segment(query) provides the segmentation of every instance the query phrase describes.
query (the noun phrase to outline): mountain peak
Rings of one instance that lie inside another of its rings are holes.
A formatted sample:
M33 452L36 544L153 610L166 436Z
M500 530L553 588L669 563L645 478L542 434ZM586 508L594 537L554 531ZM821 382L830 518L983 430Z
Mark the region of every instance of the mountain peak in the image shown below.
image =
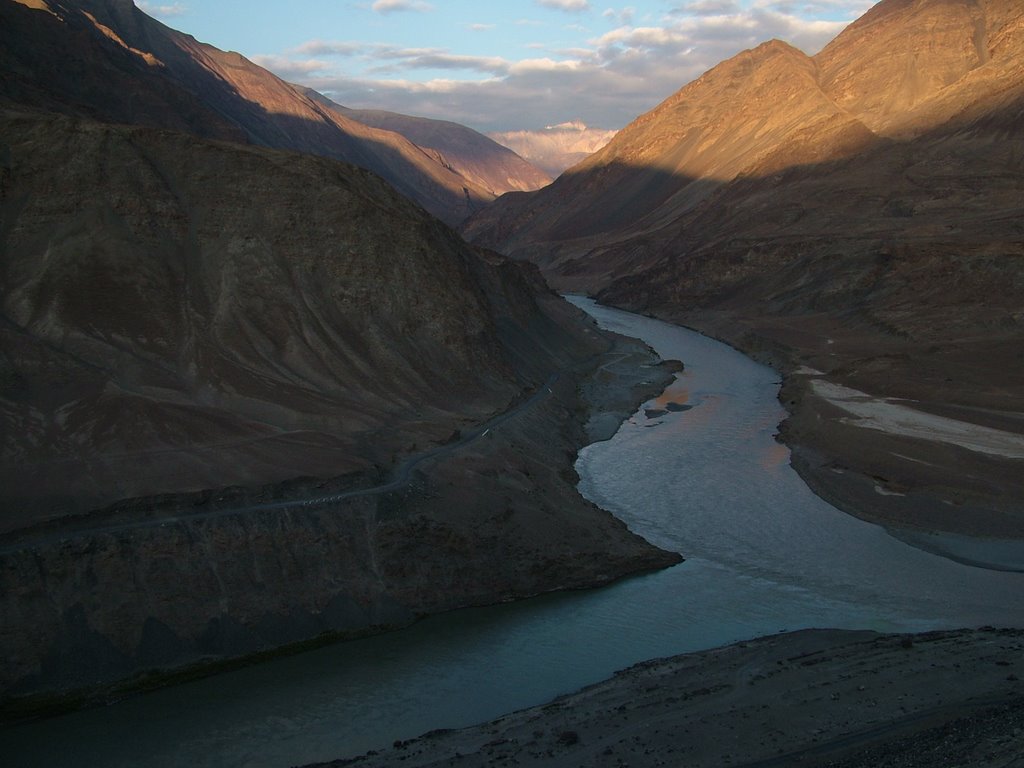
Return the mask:
M1018 0L883 0L849 26L815 57L823 90L840 108L855 114L872 130L889 136L921 130L941 118L937 115L922 116L923 107L968 76L991 63L994 58L1016 58L1020 47L1004 46L1000 49L992 42L1006 38L1006 29L1020 26L1020 5Z

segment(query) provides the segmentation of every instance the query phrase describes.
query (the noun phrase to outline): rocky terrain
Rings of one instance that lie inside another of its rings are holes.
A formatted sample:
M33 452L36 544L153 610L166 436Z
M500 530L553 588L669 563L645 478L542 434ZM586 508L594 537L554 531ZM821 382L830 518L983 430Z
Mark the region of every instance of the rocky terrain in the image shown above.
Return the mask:
M538 263L555 286L594 293L603 301L692 326L729 342L789 373L782 400L793 413L782 435L794 449L794 463L818 492L848 510L885 524L995 536L1024 537L1024 489L1019 457L968 450L961 441L873 429L816 392L812 379L851 388L880 402L897 401L927 413L1004 432L1010 442L1024 431L1024 233L1020 216L1024 190L1024 8L1008 0L883 0L814 57L774 40L722 63L622 130L608 146L537 193L508 195L462 226L469 239Z
M678 561L679 556L654 549L577 495L572 465L589 407L576 398L576 380L598 365L612 342L548 289L532 270L475 249L367 171L320 158L47 114L7 111L0 122L3 169L0 214L3 324L0 330L3 519L0 546L0 644L5 660L0 682L3 698L102 686L143 671L220 660L312 638L398 626L424 613L597 583ZM470 450L458 452L385 492L298 507L273 503L380 485L406 456L440 445L546 387L549 393ZM633 404L666 380L670 372L641 367L645 382L624 383L615 397ZM635 344L630 352L651 363L650 352Z
M203 137L246 142L268 147L293 150L343 160L373 171L442 220L452 225L508 189L535 189L543 175L523 160L513 161L502 153L478 157L465 176L435 149L424 149L397 132L370 127L324 105L321 99L299 91L237 53L222 51L159 23L134 6L132 0L4 0L0 5L0 102L29 105L105 121L187 131ZM474 132L477 143L488 139ZM487 166L492 158L499 167Z
M871 632L812 630L770 637L713 650L639 664L581 692L468 729L433 732L385 750L335 762L331 766L580 766L798 766L934 768L940 766L974 768L1018 765L1024 750L1024 698L1020 689L1022 632L990 629L910 635L881 635Z
M611 344L651 364L647 349L606 336L545 286L535 271L473 247L372 172L316 155L361 160L416 197L418 168L446 168L426 151L335 114L257 67L157 23L124 0L38 2L0 4L4 64L0 90L0 483L3 513L0 523L0 697L16 709L44 708L120 685L147 685L181 668L215 663L292 644L403 625L426 613L597 583L678 561L678 555L653 548L577 495L572 464L592 404L579 399L576 384L601 363ZM629 408L671 374L646 366L610 394L613 409ZM473 196L461 176L454 186L428 181L468 205ZM413 456L433 457L407 470Z

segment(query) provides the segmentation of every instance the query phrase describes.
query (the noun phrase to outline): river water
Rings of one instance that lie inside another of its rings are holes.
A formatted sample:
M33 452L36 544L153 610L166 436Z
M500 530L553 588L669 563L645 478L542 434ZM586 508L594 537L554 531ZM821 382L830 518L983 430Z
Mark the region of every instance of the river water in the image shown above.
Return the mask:
M577 463L582 492L657 545L681 552L688 560L678 566L600 589L433 617L403 631L329 647L140 696L112 705L0 731L0 763L14 766L256 766L276 768L353 755L431 730L472 724L573 691L638 661L809 626L905 631L987 625L1024 627L1024 575L974 568L907 546L878 527L841 513L813 495L789 465L787 449L772 438L784 413L777 401L778 375L726 346L684 329L574 299L608 328L646 340L663 357L684 360L686 369L660 398L626 422L612 440L584 448Z

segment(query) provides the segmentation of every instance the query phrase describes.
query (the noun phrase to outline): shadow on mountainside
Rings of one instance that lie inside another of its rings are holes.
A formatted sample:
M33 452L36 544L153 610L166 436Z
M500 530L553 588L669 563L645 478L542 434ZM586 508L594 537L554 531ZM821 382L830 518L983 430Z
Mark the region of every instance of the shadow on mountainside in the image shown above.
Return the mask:
M402 193L451 225L493 199L401 136L385 137L384 133L353 123L353 134L338 123L341 119L236 53L225 53L150 19L131 4L118 4L110 0L87 0L75 4L53 0L50 13L9 2L0 7L0 99L17 106L26 106L104 121L183 131L202 137L296 151L348 162L378 173ZM232 68L281 105L281 112L247 98L215 68Z

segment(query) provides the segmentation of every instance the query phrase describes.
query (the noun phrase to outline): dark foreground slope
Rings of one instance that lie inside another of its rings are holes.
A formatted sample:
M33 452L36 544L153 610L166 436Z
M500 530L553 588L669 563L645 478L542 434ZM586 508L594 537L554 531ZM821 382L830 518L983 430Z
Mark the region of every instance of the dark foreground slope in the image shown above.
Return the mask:
M801 376L789 377L783 400L794 412L784 435L796 448L795 462L819 492L848 509L884 523L1004 536L1024 536L1024 489L1018 448L979 452L944 436L983 426L1001 431L1011 447L1024 439L1024 231L1021 224L1024 170L1024 7L1009 0L884 0L813 58L775 40L724 62L624 129L605 149L536 194L507 196L463 227L470 238L541 265L552 284L596 293L602 301L697 327ZM949 419L928 438L866 428L868 422L814 394L835 384Z
M200 140L186 134L107 125L49 114L7 112L0 119L0 298L0 401L3 533L0 537L0 693L5 698L105 685L141 672L230 658L312 638L398 626L424 613L607 582L624 574L675 562L679 557L653 548L577 495L572 467L587 406L576 399L576 379L598 365L612 342L544 286L532 270L467 246L451 231L366 170L309 156ZM384 484L405 458L457 439L461 431L508 410L517 414L465 449L444 454L389 490L308 505L282 503ZM627 382L618 399L633 401L669 374L648 367L642 381ZM635 344L625 350L648 363L651 355ZM528 409L516 405L538 392Z
M1022 632L985 629L917 635L881 635L870 632L811 630L770 637L713 650L643 663L578 693L471 728L427 734L378 753L330 764L336 766L489 766L499 764L526 766L692 766L802 766L842 768L992 768L1017 765L1024 756L1024 695L1020 689Z
M222 51L151 19L129 0L23 0L1 0L0 17L0 100L110 121L189 131L198 135L320 155L370 169L438 217L452 225L508 189L535 188L536 169L513 155L516 162L497 156L484 157L468 176L459 172L433 149L424 149L395 131L374 129L323 105L319 99L301 92L239 54ZM505 184L480 184L480 175L504 177ZM530 177L520 187L519 173ZM487 138L463 128L486 143ZM488 168L492 161L501 168Z

